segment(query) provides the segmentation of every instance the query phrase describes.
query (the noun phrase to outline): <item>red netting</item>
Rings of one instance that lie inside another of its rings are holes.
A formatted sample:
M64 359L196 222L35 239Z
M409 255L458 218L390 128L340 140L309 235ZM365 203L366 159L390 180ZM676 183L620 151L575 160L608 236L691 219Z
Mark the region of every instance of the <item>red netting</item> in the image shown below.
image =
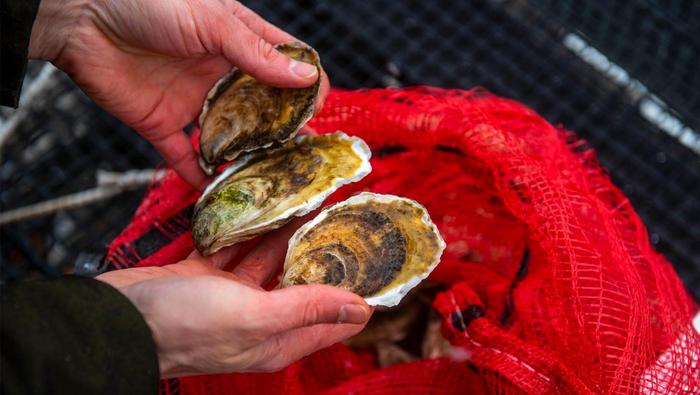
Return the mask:
M374 149L373 172L359 183L342 188L327 203L340 200L362 189L414 198L426 206L448 243L442 262L430 278L449 287L437 295L433 305L443 316L442 334L454 345L466 348L470 356L466 363L445 359L420 360L379 370L374 353L337 345L310 356L277 373L205 376L163 381L163 392L222 394L227 393L493 393L679 393L700 393L700 337L690 324L696 308L669 263L649 246L646 230L623 194L613 185L597 163L594 153L571 133L552 126L526 107L478 90L471 91L417 88L331 92L322 113L309 124L321 133L339 130L362 137ZM112 268L171 263L183 258L193 249L186 220L197 194L173 175L152 188L128 229L111 245L106 261Z

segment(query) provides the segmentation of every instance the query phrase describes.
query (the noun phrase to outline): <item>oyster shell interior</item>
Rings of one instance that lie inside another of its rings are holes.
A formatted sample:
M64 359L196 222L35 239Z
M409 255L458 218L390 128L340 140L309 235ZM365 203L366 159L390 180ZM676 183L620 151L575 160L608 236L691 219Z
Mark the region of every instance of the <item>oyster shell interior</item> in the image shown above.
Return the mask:
M284 225L295 216L301 216L320 206L323 200L342 185L359 180L372 171L369 162L371 153L364 141L356 137L350 137L340 131L335 133L317 136L300 136L280 147L245 155L229 167L210 184L195 205L193 217L193 238L198 251L204 255L209 255L226 246L235 244Z
M394 306L412 288L429 275L439 262L445 244L439 232L423 206L412 200L395 196L370 193L362 193L322 211L317 217L300 228L290 239L281 286L315 283L332 285L362 295L370 305Z
M274 143L288 141L310 119L313 113L315 99L318 95L321 79L320 74L315 84L305 88L277 88L262 83L238 69L234 69L217 83L209 93L199 119L201 128L199 140L200 146L200 166L211 175L216 166L236 158L240 153L268 147ZM320 61L318 55L312 48L300 43L280 44L276 49L294 59L315 65L320 70Z

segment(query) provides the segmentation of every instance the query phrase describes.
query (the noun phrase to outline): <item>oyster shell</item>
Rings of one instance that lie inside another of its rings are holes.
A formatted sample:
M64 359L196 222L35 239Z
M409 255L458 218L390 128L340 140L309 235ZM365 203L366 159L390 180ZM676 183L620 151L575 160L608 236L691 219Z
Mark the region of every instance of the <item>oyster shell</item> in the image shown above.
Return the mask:
M353 292L364 297L369 305L395 306L406 293L429 275L439 262L445 244L439 232L423 206L412 200L395 196L370 193L362 193L322 211L317 217L300 228L290 239L281 287L300 284L317 283L333 285Z
M284 225L295 216L302 216L316 208L333 192L341 186L361 179L371 171L370 163L371 151L362 139L337 132L318 136L300 136L280 147L245 155L228 168L209 185L195 205L192 230L193 238L198 251L204 255L209 255L226 246L235 244Z
M238 69L234 69L217 82L207 96L199 120L201 129L199 138L200 150L200 166L211 175L216 166L236 158L240 153L268 147L277 142L287 142L312 117L315 99L318 95L321 79L320 74L315 84L305 88L279 88L266 85ZM294 59L315 65L320 70L319 56L312 48L300 43L280 44L276 49Z

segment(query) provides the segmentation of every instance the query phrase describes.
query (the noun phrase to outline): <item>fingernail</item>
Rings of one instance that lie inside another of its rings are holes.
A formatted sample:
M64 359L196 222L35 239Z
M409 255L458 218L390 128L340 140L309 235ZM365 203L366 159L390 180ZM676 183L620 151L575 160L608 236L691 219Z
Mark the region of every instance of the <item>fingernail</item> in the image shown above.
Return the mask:
M338 323L342 323L361 324L366 322L369 314L369 310L364 306L356 304L347 304L342 306L339 310L338 319Z
M295 74L300 77L305 78L310 78L318 74L317 68L313 65L303 62L298 61L293 59L292 58L289 65L289 69Z

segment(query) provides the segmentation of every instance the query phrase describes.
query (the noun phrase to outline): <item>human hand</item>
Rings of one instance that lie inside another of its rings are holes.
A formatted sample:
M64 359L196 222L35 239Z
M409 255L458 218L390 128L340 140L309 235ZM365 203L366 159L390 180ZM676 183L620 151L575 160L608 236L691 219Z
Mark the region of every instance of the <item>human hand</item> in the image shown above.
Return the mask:
M267 235L241 259L235 257L241 254L241 246L237 245L221 251L211 257L204 258L195 253L182 262L162 267L148 267L119 270L99 275L98 279L116 287L130 299L143 315L151 330L157 347L161 377L172 377L208 373L266 371L275 371L283 368L301 357L345 339L361 331L370 315L370 309L360 296L332 287L320 285L297 286L268 292L261 288L275 273L286 251L286 241L302 221ZM231 272L223 270L232 260L236 264Z
M30 57L51 61L68 74L98 104L134 129L151 142L169 164L189 183L202 190L208 179L198 165L197 157L183 128L197 116L207 93L214 83L234 65L262 81L278 87L302 87L311 85L319 77L316 67L292 60L273 49L274 44L298 40L267 22L238 2L231 0L205 1L183 0L175 2L160 0L42 0L34 26L29 49ZM329 89L328 79L324 74L316 110L320 110Z

